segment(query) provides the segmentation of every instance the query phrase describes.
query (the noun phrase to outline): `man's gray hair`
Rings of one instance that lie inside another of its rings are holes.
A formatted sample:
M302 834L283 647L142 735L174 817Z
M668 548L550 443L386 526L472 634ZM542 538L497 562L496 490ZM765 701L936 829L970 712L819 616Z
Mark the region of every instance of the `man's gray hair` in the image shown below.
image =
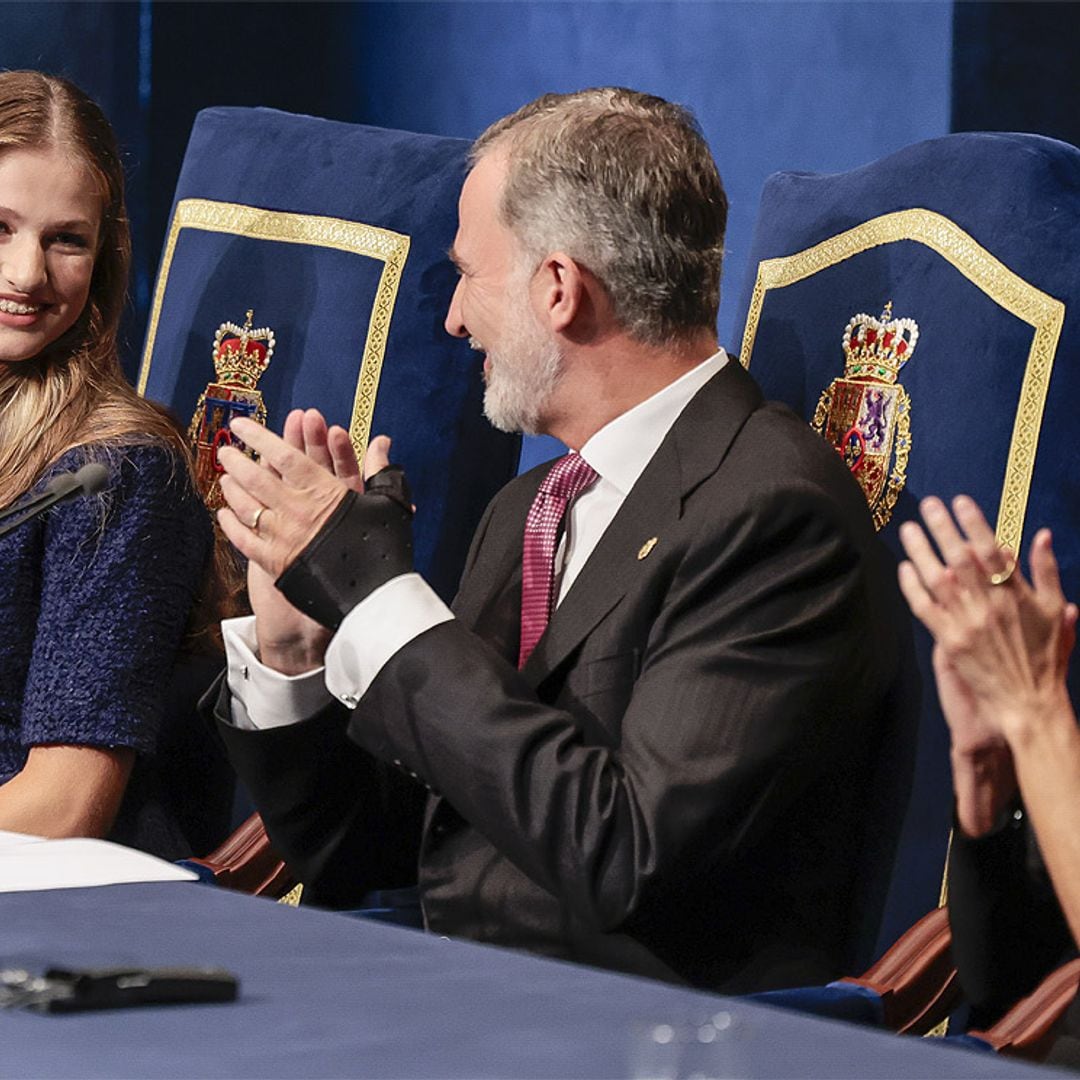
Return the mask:
M589 270L607 290L620 325L637 340L654 345L665 345L707 328L715 333L727 202L715 162L690 111L654 96L620 88L597 88L570 94L546 94L492 125L474 142L472 162L495 150L508 153L509 169L499 209L504 223L512 230L535 265L550 252L560 249Z

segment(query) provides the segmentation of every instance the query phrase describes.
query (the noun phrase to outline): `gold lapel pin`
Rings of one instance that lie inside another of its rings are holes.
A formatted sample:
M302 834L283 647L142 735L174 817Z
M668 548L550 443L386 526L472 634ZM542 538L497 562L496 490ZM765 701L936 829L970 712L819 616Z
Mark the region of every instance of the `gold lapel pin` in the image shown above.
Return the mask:
M637 554L638 561L645 559L652 551L658 542L659 537L653 536L644 542Z

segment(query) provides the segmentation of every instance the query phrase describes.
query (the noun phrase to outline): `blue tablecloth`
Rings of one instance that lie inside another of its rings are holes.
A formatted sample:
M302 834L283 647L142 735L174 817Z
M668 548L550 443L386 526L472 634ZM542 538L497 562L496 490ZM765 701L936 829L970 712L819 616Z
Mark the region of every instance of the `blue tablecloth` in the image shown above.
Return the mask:
M0 966L212 965L230 968L242 980L240 1001L224 1005L159 1007L61 1016L0 1012L0 1077L623 1077L646 1076L861 1077L942 1077L1047 1076L1047 1071L916 1039L907 1039L705 994L323 912L290 908L196 884L147 884L0 895Z

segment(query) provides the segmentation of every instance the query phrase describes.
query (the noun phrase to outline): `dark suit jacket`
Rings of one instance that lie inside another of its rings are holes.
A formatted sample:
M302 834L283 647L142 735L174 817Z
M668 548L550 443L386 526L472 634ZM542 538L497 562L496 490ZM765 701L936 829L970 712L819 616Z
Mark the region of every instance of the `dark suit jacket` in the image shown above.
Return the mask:
M417 852L422 903L429 929L644 974L735 991L827 980L842 964L869 754L896 666L893 597L860 490L832 450L786 408L765 403L749 375L733 359L686 407L565 597L523 671L516 670L523 522L546 467L511 482L492 502L476 533L454 608L457 619L422 634L392 657L351 715L336 709L287 730L253 734L220 725L235 762L264 814L272 840L320 902L347 906L375 884L401 884ZM420 832L415 795L400 790L413 776L430 791ZM379 774L375 762L393 763L397 776Z

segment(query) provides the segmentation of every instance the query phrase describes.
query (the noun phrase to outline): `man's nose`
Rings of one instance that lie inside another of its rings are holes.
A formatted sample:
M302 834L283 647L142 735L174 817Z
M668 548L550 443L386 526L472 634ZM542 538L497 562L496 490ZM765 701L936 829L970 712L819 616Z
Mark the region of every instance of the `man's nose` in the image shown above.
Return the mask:
M45 284L47 278L45 253L36 237L13 237L0 248L0 285L5 284L13 291L28 295Z
M450 302L447 314L443 325L449 335L460 338L468 336L468 331L464 323L461 311L461 296L463 281L459 278Z

